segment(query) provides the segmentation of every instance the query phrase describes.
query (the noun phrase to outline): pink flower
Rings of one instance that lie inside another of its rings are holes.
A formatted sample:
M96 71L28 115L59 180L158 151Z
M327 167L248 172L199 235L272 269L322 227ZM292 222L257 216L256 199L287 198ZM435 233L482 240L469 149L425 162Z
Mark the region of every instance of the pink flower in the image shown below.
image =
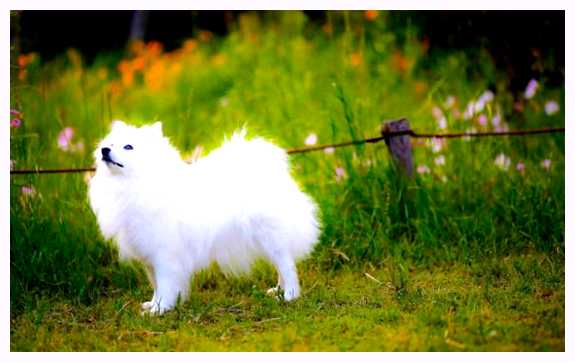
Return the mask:
M421 165L417 167L417 173L422 174L430 173L430 169L425 165Z
M328 147L324 149L324 153L327 154L333 154L335 150L335 148L333 147Z
M310 145L315 145L317 142L317 135L314 133L310 133L305 140L305 145L312 146Z
M336 181L339 182L344 178L347 176L344 168L340 166L339 166L335 168L336 177Z
M531 99L535 94L539 86L538 82L534 79L531 79L528 84L526 88L524 93L524 97L527 99Z
M58 147L64 151L68 151L70 148L70 143L74 132L72 128L68 127L67 127L59 133L58 138Z
M31 186L22 186L21 189L21 193L26 196L35 196L36 194L36 190Z
M439 119L443 118L443 113L439 107L435 106L432 109L432 113L433 117L437 120L441 120Z
M434 161L436 165L441 166L441 165L445 165L445 156L443 155L439 155L441 156L436 157Z
M545 111L547 115L552 115L558 112L560 108L557 102L555 101L549 101L545 103Z
M522 175L524 172L525 168L525 164L522 162L518 162L516 166L517 171L519 171Z
M452 111L452 115L454 119L459 119L461 117L461 113L458 109L454 108Z
M482 126L486 126L488 121L487 116L483 114L481 114L478 118L478 123Z
M21 114L21 112L15 109L10 109L10 114L17 116L20 116Z
M83 152L84 150L84 145L83 141L80 141L76 143L74 147L73 146L74 151Z
M550 159L546 159L541 162L541 165L544 169L549 170L551 166L551 161Z
M22 122L19 118L15 118L10 121L11 128L12 127L17 128L21 126Z

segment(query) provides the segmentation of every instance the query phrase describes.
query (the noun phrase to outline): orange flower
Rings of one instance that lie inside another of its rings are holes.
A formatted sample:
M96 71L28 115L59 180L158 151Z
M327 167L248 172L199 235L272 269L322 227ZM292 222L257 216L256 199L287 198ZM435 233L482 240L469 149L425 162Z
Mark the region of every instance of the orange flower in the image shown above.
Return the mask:
M355 67L360 66L363 61L363 56L361 52L354 52L356 53L352 53L350 59L350 64Z
M34 62L36 58L36 54L34 53L28 53L30 54L25 54L19 55L17 59L17 63L19 67L18 78L23 81L26 77L28 72L27 72L26 68L30 63Z
M145 65L145 60L143 56L139 56L135 58L134 58L131 63L131 66L134 71L141 71L144 69Z
M196 49L198 44L197 40L193 39L188 39L183 43L183 47L182 48L185 53L191 52L195 49Z
M216 65L214 66L219 66L225 64L226 60L226 58L224 54L218 53L220 54L216 54L212 59L212 64Z
M406 72L406 71L410 70L413 65L414 62L410 60L404 56L399 52L395 52L393 55L392 59L392 63L396 68L402 72Z
M144 54L145 46L144 42L141 40L135 40L131 42L130 41L129 47L128 49L131 54L136 55L140 55Z
M28 53L30 54L25 54L19 55L17 60L18 64L19 67L24 68L29 64L34 61L35 57L35 53Z
M157 41L151 41L146 44L146 51L147 55L151 57L155 57L161 54L163 49L163 47L161 43Z
M159 90L163 87L165 78L165 69L163 61L155 61L144 74L144 79L148 87L153 90Z
M322 29L326 34L331 35L333 32L333 28L332 24L328 22L329 23L325 23L322 27Z
M424 82L420 81L416 81L415 84L414 89L417 94L421 94L422 93L426 90L426 85Z
M130 61L126 60L122 60L118 65L118 69L121 75L122 84L127 87L131 85L132 85L134 77L134 70Z
M213 37L213 33L212 33L209 31L201 30L198 35L198 39L202 42L209 42Z
M116 97L120 95L122 90L122 86L121 85L118 81L113 81L109 83L109 91L112 97Z
M364 13L364 17L369 21L373 21L377 18L379 14L378 15L378 10L366 10Z

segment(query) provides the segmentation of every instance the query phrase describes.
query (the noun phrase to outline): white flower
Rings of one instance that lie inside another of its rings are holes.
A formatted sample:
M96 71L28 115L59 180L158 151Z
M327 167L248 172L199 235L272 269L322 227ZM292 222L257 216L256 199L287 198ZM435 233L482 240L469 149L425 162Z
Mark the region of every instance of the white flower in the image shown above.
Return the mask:
M468 120L473 117L473 116L475 112L474 110L475 110L474 104L472 101L468 103L463 116L465 120Z
M327 154L333 154L335 150L335 148L333 147L328 147L324 149L324 153Z
M474 108L474 113L478 113L482 111L483 110L485 106L485 102L484 100L480 98L476 103L475 101Z
M229 104L229 99L227 97L223 97L219 100L219 104L222 108L226 108Z
M501 118L500 114L495 114L492 118L491 122L494 127L498 127L499 126L501 122Z
M511 161L509 157L502 153L500 153L496 158L494 163L495 163L496 166L503 170L507 171L509 168L511 164Z
M438 120L438 125L440 129L444 129L447 128L447 121L445 117L442 117L442 118Z
M464 133L471 134L477 133L477 129L474 127L469 127ZM464 136L462 139L465 141L470 141L471 139L471 137L469 136Z
M317 142L317 135L314 133L310 133L305 140L305 145L312 146L310 145L315 145Z
M492 101L494 98L494 93L490 90L486 90L480 97L480 98L484 103L488 103Z
M552 115L558 112L560 108L558 103L555 101L549 101L545 103L545 111L547 115Z
M434 161L436 165L441 166L441 165L445 165L445 156L443 155L439 155L441 156L436 157Z
M432 138L431 141L432 152L436 153L440 152L443 148L445 144L445 142L443 139L439 138Z
M444 107L449 109L450 108L454 106L456 100L454 96L450 95L446 98L446 99L444 103Z

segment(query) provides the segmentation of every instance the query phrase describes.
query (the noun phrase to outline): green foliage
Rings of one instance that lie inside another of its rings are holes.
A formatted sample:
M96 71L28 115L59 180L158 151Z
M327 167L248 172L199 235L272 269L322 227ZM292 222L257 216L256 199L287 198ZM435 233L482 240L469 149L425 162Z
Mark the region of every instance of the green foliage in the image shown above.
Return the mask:
M123 349L269 350L288 349L335 350L424 350L467 349L471 350L564 349L564 305L560 297L564 292L564 135L534 137L452 140L433 151L433 143L414 143L415 164L423 170L412 180L403 180L394 170L383 143L291 156L294 176L321 206L322 224L321 242L301 274L309 289L294 305L277 304L262 293L275 279L270 267L260 266L248 280L226 280L214 270L200 274L193 283L198 291L183 307L161 320L139 318L136 304L148 296L147 281L139 266L119 264L114 247L102 239L87 201L84 175L12 176L10 189L11 229L11 348L16 350ZM513 112L513 96L506 91L507 78L487 58L478 63L464 53L451 53L429 62L424 48L409 28L403 33L387 32L388 14L381 14L374 22L366 21L359 12L331 13L323 29L308 23L302 12L282 12L261 17L245 14L228 37L189 43L173 53L156 52L151 44L129 55L106 54L87 67L75 51L47 65L35 56L26 67L26 75L11 87L11 108L21 111L22 126L11 128L10 145L16 168L82 167L92 164L93 145L107 132L111 119L120 118L139 125L162 119L165 132L185 156L201 145L206 152L221 144L223 137L244 124L252 135L264 135L286 148L302 146L308 134L315 133L320 144L377 136L382 120L406 116L416 131L440 131L432 110L439 107L446 118L447 130L492 129L491 121L496 114L509 129L564 125L564 90L549 88L543 83L533 99L521 101L523 112ZM485 92L487 84L495 84L495 97L481 112L489 122L482 126L478 114L467 121L460 115ZM442 293L434 288L445 276L434 270L453 266L448 291ZM58 136L66 126L74 130L68 152L58 148ZM557 114L546 116L543 104L554 99L561 108ZM88 326L94 319L102 338L87 338ZM494 161L502 153L512 161L506 171ZM379 280L385 288L362 275L365 268ZM552 162L548 170L540 165L545 158ZM135 67L139 57L146 63L142 69ZM483 77L469 77L471 68ZM452 106L445 105L450 96L456 97ZM65 320L65 330L58 330L60 321ZM78 337L67 341L68 332ZM331 284L327 275L338 279Z

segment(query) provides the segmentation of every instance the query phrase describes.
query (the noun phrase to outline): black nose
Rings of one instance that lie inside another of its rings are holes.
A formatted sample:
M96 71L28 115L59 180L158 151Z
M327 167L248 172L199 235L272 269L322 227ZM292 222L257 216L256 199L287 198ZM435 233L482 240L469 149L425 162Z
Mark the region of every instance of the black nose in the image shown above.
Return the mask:
M111 149L107 147L103 147L101 150L103 157L108 157L110 153Z

